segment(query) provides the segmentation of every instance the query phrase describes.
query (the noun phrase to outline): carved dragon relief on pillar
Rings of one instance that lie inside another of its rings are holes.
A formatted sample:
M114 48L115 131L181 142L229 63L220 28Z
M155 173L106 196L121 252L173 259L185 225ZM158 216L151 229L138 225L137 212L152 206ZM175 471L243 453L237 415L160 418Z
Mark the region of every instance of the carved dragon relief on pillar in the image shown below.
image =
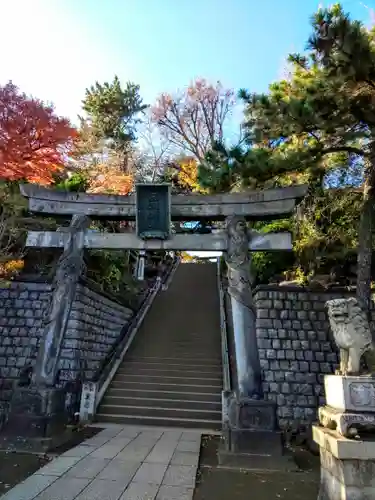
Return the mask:
M37 385L51 387L55 385L56 381L59 354L70 313L71 307L76 291L76 286L84 266L83 256L84 240L84 231L88 228L90 221L89 216L73 215L69 228L61 228L58 230L69 233L69 237L62 254L58 262L55 276L53 281L52 296L49 308L43 323L43 335L37 357L33 382Z
M225 257L228 269L228 292L241 303L250 309L254 310L251 287L252 283L252 278L250 270L251 260L251 255L249 251L249 234L247 230L246 220L242 217L238 216L232 216L227 218L226 223L226 228L228 240L227 247L227 251Z
M243 401L247 401L246 406L238 405L238 400L235 406L239 418L246 428L245 420L256 411L253 407L254 401L258 401L263 398L262 383L262 377L257 343L256 326L256 308L253 301L252 293L251 256L249 249L249 240L256 238L256 233L247 230L246 220L240 216L231 216L226 220L227 240L227 251L226 256L228 284L228 292L231 297L231 306L237 380L236 396ZM261 412L263 416L264 409Z

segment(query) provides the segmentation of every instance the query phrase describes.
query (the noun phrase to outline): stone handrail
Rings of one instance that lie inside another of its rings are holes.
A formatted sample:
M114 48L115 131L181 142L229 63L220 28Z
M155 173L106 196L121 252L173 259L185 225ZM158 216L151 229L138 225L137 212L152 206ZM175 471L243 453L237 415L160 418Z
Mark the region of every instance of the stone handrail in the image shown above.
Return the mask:
M166 283L178 265L179 263L178 258L167 270L161 278L156 280L155 284L150 288L146 294L138 311L128 325L124 328L124 332L103 361L101 370L96 379L99 384L99 392L106 381L108 373L112 370L110 368L113 364L112 360L118 359L119 355L121 356L126 345L125 353L130 344L152 303L156 295L165 282Z
M165 291L168 289L173 279L173 277L181 260L181 258L179 257L177 257L173 265L169 270L162 284L162 290Z
M93 378L94 382L98 382L100 387L103 379L105 380L108 370L111 365L111 361L115 356L124 340L128 337L128 333L134 328L134 325L138 324L139 320L142 316L142 314L149 303L150 299L153 295L155 290L159 288L159 283L157 280L154 285L149 289L147 291L145 295L137 312L133 316L123 329L119 337L112 346L110 350L107 354L105 358L101 361L100 366Z
M87 420L92 418L98 406L133 340L137 332L155 297L163 285L175 271L180 262L180 258L177 258L172 265L160 279L157 279L155 284L147 293L138 311L129 324L126 325L119 339L105 358L101 364L96 376L92 382L84 383L82 391L81 399L80 420ZM85 407L85 401L92 399L90 406Z

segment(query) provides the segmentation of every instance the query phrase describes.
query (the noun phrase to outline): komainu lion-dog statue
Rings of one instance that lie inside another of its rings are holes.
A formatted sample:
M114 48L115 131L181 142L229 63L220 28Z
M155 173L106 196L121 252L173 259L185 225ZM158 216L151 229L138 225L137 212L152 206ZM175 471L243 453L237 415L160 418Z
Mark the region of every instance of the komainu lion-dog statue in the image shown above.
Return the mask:
M361 359L364 354L370 351L374 351L374 346L369 323L366 314L355 297L330 300L325 303L328 311L328 316L334 339L340 351L340 366L337 374L342 375L359 375L361 371Z

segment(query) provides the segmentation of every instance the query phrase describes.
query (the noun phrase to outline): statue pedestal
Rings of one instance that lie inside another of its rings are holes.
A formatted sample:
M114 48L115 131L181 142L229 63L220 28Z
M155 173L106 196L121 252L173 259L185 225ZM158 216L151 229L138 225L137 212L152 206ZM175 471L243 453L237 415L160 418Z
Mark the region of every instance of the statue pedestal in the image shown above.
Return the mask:
M355 437L362 431L375 431L375 379L369 375L353 376L326 375L324 381L327 406L319 408L319 421L323 427L335 430L344 437Z
M8 419L3 429L0 444L0 448L36 451L45 452L52 448L58 446L67 439L69 432L67 432L67 417L65 409L66 390L62 389L47 387L30 386L28 387L16 387L12 397Z
M269 470L292 471L298 469L291 458L283 454L281 433L276 430L276 407L274 403L263 400L237 398L232 394L226 394L222 444L219 450L218 458L220 466L235 467L250 470Z
M342 411L367 412L375 412L375 379L370 375L352 376L330 375L325 375L324 381L326 400L326 404L331 407Z
M336 431L341 435L350 438L350 437L355 438L362 430L375 432L375 413L367 412L343 411L327 406L319 408L319 421L322 426Z
M317 426L313 426L313 438L320 448L321 472L320 488L318 500L375 500L375 440L359 440L347 439L335 431Z
M319 408L319 421L323 427L313 426L313 439L320 446L321 478L319 500L375 500L375 434L375 380L369 375L351 376L327 375L325 379L325 386L327 406Z

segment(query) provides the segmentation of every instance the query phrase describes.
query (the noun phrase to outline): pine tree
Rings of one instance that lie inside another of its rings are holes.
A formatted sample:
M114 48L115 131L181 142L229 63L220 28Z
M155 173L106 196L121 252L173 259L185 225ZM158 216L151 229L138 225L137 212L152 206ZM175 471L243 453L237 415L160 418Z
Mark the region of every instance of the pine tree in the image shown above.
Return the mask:
M352 20L343 11L339 4L327 9L320 9L312 20L312 32L308 44L309 53L306 57L295 53L289 57L292 69L290 78L271 85L267 95L258 95L242 90L240 94L246 105L246 128L248 133L249 149L242 162L236 165L245 184L254 178L262 182L272 179L278 182L285 176L293 177L303 172L308 174L309 181L313 190L320 189L330 173L344 172L349 180L359 170L363 188L363 200L359 230L357 283L357 297L365 307L369 306L370 297L372 241L375 189L375 107L375 65L374 32L366 29L360 22Z
M87 114L91 125L96 135L108 141L109 146L124 154L128 151L130 143L135 140L135 130L136 126L139 122L139 116L148 106L144 104L139 92L139 86L129 81L123 89L119 79L116 75L113 82L101 84L97 82L90 89L86 89L85 99L83 101L83 109Z

